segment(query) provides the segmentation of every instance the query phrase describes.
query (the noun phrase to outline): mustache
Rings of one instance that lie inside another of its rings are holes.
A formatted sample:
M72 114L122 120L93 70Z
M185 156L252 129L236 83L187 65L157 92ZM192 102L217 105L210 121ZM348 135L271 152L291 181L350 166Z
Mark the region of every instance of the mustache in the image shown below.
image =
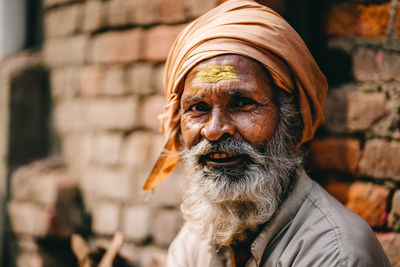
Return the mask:
M262 164L265 162L266 157L252 145L245 141L235 141L232 137L228 137L217 141L211 141L204 139L196 145L189 149L185 148L182 152L180 152L182 158L185 160L196 161L194 162L200 163L202 159L208 154L212 152L220 152L229 154L234 153L246 158L251 161L255 163Z

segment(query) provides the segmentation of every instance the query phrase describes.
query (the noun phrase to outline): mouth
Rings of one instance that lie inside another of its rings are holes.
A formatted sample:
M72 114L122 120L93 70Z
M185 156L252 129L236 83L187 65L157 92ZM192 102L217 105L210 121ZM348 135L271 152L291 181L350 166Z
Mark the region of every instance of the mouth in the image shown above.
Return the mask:
M233 166L239 163L243 160L243 156L239 154L235 153L216 152L212 152L210 153L205 155L204 158L205 163L210 166L221 167L228 167Z

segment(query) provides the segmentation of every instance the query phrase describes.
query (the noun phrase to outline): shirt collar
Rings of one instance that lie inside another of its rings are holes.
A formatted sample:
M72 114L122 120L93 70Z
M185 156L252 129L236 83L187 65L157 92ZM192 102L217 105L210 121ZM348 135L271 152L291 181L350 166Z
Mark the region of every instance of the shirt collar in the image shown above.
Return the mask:
M251 245L251 252L258 266L259 266L264 252L267 246L272 239L287 225L288 225L295 216L303 202L309 193L312 187L312 181L305 172L303 168L299 172L298 178L295 182L294 188L289 194L285 201L281 205L275 216L270 223L268 223L256 238Z

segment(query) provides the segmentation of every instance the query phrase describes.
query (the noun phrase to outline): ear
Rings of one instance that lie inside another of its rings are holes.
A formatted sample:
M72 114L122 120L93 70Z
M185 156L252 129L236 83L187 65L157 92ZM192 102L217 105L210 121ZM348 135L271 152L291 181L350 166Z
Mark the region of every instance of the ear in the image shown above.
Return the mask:
M90 250L88 245L84 239L79 235L77 234L73 234L71 238L71 247L73 252L77 258L80 263L84 262L88 255Z
M121 232L117 231L114 235L113 241L112 242L110 246L107 250L100 262L98 266L99 267L112 267L112 264L121 247L123 243L123 235Z

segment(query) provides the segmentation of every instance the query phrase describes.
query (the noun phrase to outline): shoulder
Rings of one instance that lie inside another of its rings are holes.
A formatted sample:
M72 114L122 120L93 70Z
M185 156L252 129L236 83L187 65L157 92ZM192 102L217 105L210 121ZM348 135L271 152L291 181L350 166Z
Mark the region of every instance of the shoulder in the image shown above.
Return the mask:
M378 240L369 225L360 217L345 207L330 195L314 181L312 188L306 199L302 208L307 208L309 212L306 212L308 218L302 218L307 221L304 234L306 235L309 244L319 244L319 246L330 249L330 255L335 256L331 259L336 261L339 266L389 266L386 256Z

